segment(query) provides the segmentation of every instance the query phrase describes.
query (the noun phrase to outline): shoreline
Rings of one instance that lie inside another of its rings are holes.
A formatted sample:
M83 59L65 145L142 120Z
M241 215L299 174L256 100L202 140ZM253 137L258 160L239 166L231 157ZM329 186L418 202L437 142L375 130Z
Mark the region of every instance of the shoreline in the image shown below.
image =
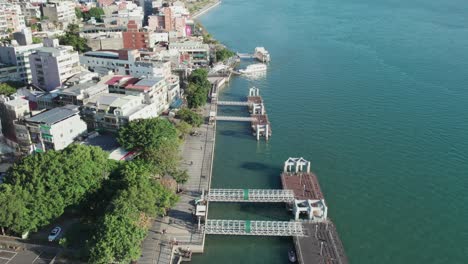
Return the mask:
M199 10L195 12L192 16L192 19L196 19L209 11L220 4L221 4L221 0L216 0L213 2L211 2L206 5Z

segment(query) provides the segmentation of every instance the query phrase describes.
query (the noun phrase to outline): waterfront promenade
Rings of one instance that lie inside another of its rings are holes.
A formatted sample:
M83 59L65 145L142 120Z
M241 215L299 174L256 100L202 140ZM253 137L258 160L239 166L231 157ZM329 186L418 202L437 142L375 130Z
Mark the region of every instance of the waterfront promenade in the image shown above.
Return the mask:
M138 262L142 264L167 264L171 263L173 244L176 241L179 247L185 248L190 247L193 252L199 252L203 250L204 242L204 237L198 230L197 221L193 216L195 209L193 201L200 197L202 190L208 190L210 186L215 140L215 125L208 125L206 121L200 128L195 128L200 134L196 136L187 136L182 148L182 156L181 169L187 169L189 175L189 179L185 184L181 185L182 192L179 201L169 212L167 216L156 219L151 227L147 236L142 245L142 255ZM208 117L210 110L215 105L207 104L204 108L204 118Z

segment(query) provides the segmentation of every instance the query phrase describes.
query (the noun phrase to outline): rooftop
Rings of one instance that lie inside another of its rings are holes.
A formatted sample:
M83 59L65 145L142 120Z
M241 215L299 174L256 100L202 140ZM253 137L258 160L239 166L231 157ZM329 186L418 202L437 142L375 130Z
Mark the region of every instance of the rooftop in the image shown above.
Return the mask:
M119 59L119 55L118 52L108 51L89 51L84 53L84 56L97 57L102 58Z
M156 77L152 78L142 79L134 83L130 83L130 85L128 81L125 88L127 89L146 90L147 90L154 86L158 83L164 79L162 78L157 78Z
M40 47L36 49L37 53L49 53L55 56L62 54L62 52L67 51L73 52L73 48L70 46L60 46L56 47Z
M111 79L104 83L107 85L114 85L119 83L123 80L125 80L133 77L130 76L122 75L118 75L111 78Z
M30 118L26 119L29 123L30 122L49 124L54 124L70 117L79 113L78 108L77 106L71 105L67 105L67 106L55 108L39 114Z
M17 107L23 106L25 105L29 105L29 104L28 100L21 98L15 98L17 99L10 100L5 102L5 104L16 108Z

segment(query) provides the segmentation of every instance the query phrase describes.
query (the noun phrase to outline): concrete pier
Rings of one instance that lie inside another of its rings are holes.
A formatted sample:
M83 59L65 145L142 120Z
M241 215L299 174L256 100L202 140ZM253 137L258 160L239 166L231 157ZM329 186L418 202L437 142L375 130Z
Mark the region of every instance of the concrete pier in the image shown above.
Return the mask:
M284 165L284 170L281 174L281 180L283 189L293 190L297 205L298 201L302 203L308 201L311 206L312 202L317 207L301 208L294 207L293 210L296 220L301 212L308 214L308 220L302 220L306 236L302 237L294 237L294 243L298 262L302 264L328 263L333 264L347 264L349 263L345 253L344 248L333 223L327 216L327 209L323 195L317 177L310 170L310 162L302 158L289 158ZM313 214L314 210L322 213L317 215Z

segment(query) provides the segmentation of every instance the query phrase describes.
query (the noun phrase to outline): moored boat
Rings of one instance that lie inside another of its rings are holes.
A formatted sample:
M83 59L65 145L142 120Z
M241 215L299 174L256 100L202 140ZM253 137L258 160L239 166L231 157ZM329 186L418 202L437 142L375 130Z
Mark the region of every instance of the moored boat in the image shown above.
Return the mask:
M267 66L265 64L261 63L258 63L256 64L249 65L245 68L247 69L243 69L239 70L240 73L245 74L256 73L261 72L265 72L267 70Z
M257 47L256 46L254 55L256 59L262 62L269 62L270 60L270 55L268 51L263 47Z

